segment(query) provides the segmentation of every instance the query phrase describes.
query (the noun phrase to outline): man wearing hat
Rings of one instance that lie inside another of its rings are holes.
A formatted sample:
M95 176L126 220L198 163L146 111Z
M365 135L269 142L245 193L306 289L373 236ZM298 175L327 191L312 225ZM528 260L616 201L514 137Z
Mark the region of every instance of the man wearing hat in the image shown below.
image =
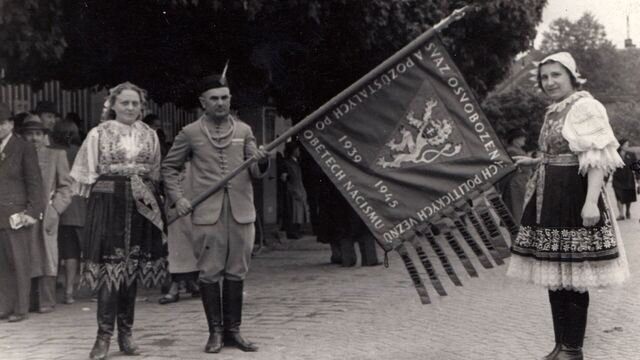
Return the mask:
M25 139L35 145L38 158L39 167L43 182L43 201L45 205L42 221L32 227L32 232L30 249L31 265L32 291L31 299L36 311L47 314L55 309L56 280L58 269L58 228L60 216L66 209L71 202L71 188L72 180L69 174L69 167L66 152L61 149L56 149L48 147L45 142L46 136L49 132L37 115L33 115L23 123L20 131Z
M13 134L13 122L7 105L0 103L0 290L0 319L8 319L11 323L26 319L29 306L31 268L29 248L31 233L29 227L37 223L44 208L42 182L36 150L33 145Z
M185 216L191 212L193 244L196 253L202 299L209 327L210 335L204 351L217 354L225 344L234 345L244 351L257 351L257 347L242 337L239 332L243 300L243 282L248 271L255 234L254 222L256 218L251 177L261 177L265 175L268 164L268 153L258 148L251 127L230 113L230 90L223 71L223 75L214 75L203 78L198 89L200 103L205 113L195 122L184 127L178 135L162 164L162 173L169 202L174 204L179 216ZM202 193L214 185L223 177L251 157L259 161L230 180L223 189L214 194L194 208L186 197L180 183L180 172L190 156L191 162L192 190L194 194Z

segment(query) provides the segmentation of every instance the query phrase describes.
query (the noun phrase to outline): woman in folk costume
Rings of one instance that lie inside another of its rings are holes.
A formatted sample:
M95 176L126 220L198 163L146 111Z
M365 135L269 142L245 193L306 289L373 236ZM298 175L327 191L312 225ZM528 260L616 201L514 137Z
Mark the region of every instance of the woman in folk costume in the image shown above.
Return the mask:
M137 285L155 286L163 281L167 270L163 240L165 222L156 187L159 180L160 156L160 147L156 133L141 121L147 103L146 92L134 84L125 82L109 90L103 114L104 121L89 132L76 157L71 173L76 182L76 192L89 198L85 226L83 257L85 261L83 280L98 292L98 307L97 311L98 329L96 341L90 355L91 359L106 359L116 317L118 329L118 344L121 351L128 355L136 355L140 353L132 338L132 329Z
M590 289L623 283L629 274L627 262L616 219L611 212L610 203L603 189L605 176L624 164L617 152L618 143L609 124L605 108L587 92L578 90L584 80L577 71L574 59L568 52L560 52L543 59L538 66L538 86L555 101L547 110L539 141L542 157L535 159L520 156L516 164L537 164L536 170L527 186L524 209L519 233L513 244L508 276L547 287L551 306L556 346L544 359L583 359L582 349L587 319Z
M69 167L65 151L47 147L46 143L48 130L36 114L24 121L21 131L25 139L34 144L38 155L38 161L42 176L44 201L45 207L43 221L35 224L32 228L33 232L31 238L30 248L32 288L32 303L37 304L35 311L46 313L53 311L55 307L56 281L59 260L58 253L58 227L61 214L65 211L71 202L71 187L72 181L69 175Z

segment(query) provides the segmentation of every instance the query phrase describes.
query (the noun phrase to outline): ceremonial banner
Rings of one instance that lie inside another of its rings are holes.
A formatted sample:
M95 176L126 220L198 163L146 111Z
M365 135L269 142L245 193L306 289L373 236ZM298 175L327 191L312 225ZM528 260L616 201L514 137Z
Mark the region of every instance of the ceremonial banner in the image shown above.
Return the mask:
M453 286L462 286L462 276L478 277L479 273L472 260L477 259L482 268L489 269L502 264L509 251L505 236L515 236L517 226L498 194L493 191L492 184L514 169L513 163L502 147L466 83L436 35L436 31L461 18L472 6L465 6L443 20L399 51L369 73L264 147L269 152L296 133L304 146L369 228L385 251L397 250L423 303L430 303L430 298L416 262L421 263L424 272L439 295L446 296L445 283L437 276L440 266ZM206 191L190 200L194 207L219 190L232 178L248 168L257 159L249 158ZM457 263L465 270L461 276L455 272ZM178 217L172 215L169 224Z
M474 197L513 169L512 163L492 129L468 86L437 36L433 36L402 51L407 54L389 66L369 75L370 80L343 97L342 101L321 114L298 135L302 143L367 225L383 248L388 250L397 248L401 242L415 236L415 229L419 224L433 221L454 206ZM492 265L471 242L469 244L484 264ZM460 221L456 219L456 227L463 232L465 240L472 239Z

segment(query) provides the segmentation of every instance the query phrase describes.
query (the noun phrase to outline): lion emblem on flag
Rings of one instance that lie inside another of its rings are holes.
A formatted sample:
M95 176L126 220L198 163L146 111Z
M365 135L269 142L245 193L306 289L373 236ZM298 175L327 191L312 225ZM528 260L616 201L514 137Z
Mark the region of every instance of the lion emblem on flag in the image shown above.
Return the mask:
M452 157L460 153L463 145L453 143L450 138L455 127L453 121L446 118L438 119L434 118L434 110L438 105L438 100L427 96L424 102L421 118L416 116L416 111L410 110L405 117L407 123L400 126L399 131L385 146L387 151L377 159L377 165L383 168L399 168L404 164L428 164L442 158Z

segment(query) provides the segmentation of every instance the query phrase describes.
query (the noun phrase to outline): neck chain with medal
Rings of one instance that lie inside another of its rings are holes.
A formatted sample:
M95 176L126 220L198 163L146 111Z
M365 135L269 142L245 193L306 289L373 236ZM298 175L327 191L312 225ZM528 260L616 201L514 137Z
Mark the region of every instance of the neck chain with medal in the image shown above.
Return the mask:
M220 149L225 148L230 144L233 138L232 134L234 133L235 127L235 123L232 116L228 116L226 119L229 126L226 131L222 132L222 124L214 123L213 135L209 130L209 127L212 122L207 121L207 123L203 124L206 132L212 143L215 147Z

